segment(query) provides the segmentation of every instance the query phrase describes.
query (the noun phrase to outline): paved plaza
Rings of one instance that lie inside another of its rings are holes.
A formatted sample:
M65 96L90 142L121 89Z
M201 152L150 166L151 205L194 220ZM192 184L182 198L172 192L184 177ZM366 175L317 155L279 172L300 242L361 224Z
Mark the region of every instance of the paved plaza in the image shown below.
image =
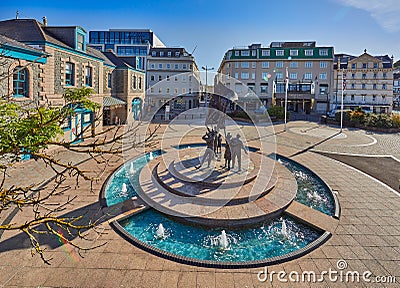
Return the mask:
M276 135L262 141L273 141L276 136L277 152L292 159L309 168L325 181L338 196L341 208L340 220L330 239L320 247L303 257L277 265L267 267L269 272L276 271L273 280L260 281L258 276L265 276L264 268L240 269L222 269L204 268L177 263L145 252L126 241L110 227L109 221L121 213L121 206L101 209L99 202L99 192L108 175L114 171L123 161L116 162L107 167L100 180L93 185L94 192L90 191L89 184L83 182L77 187L73 178L66 181L73 187L62 196L79 195L65 213L70 216L86 213L87 217L104 215L97 228L103 232L100 236L91 231L88 236L92 240L88 242L77 240L83 246L107 243L99 248L81 253L81 257L72 249L54 239L43 238L47 258L52 258L50 266L44 264L38 256L31 257L29 242L26 236L17 231L11 232L6 231L1 235L0 250L0 287L211 287L388 287L400 287L400 196L399 192L359 170L319 153L354 155L373 158L389 157L393 160L391 169L400 176L400 134L386 134L372 133L355 129L344 129L344 133L333 137L338 132L338 128L305 121L289 122L287 131L283 132L283 124L275 125ZM52 177L52 171L32 159L19 165L12 173L14 184L40 183ZM396 283L369 283L362 280L358 283L330 279L325 273L330 270L340 271L358 271L360 275L369 270L372 274L368 279L372 281L379 280L381 276L396 277ZM296 273L300 275L305 271L314 271L319 279L325 276L323 282L314 283L306 281L291 282L287 275ZM4 222L23 221L31 216L28 211L9 212L0 219ZM95 169L95 161L82 159L80 155L63 154L58 157L65 157L75 163L82 162L81 167L85 169ZM276 274L285 271L287 282L279 281ZM244 123L239 127L245 131L248 125ZM347 266L342 270L338 266L338 262ZM134 150L131 156L135 156Z

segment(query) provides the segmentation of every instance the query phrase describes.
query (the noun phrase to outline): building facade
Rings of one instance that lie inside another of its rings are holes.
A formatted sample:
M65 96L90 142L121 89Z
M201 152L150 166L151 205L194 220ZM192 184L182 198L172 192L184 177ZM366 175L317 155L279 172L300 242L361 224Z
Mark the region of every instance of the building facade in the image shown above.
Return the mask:
M293 111L310 113L311 111L325 113L329 106L329 97L333 87L333 59L334 51L333 47L318 47L315 42L272 42L269 47L263 47L259 44L253 44L247 47L238 47L231 49L226 52L217 72L227 76L221 76L215 81L223 81L225 86L233 90L238 96L238 101L248 109L259 109L249 95L256 94L266 108L274 105L283 105L285 97L285 88L286 70L289 78L288 101L288 108ZM247 89L251 90L249 94Z
M366 111L377 113L391 113L393 104L393 85L394 81L393 74L393 59L387 55L383 56L373 56L369 54L365 50L363 54L359 56L355 56L343 54L335 55L334 76L334 85L335 93L331 100L332 108L340 108L342 91L342 83L343 75L345 75L345 89L343 92L343 98L344 108L354 110L360 107Z
M16 19L0 21L0 42L5 42L2 47L14 46L14 50L19 49L19 54L8 49L0 58L9 61L8 54L20 56L6 68L9 72L17 67L22 67L22 72L8 75L8 85L1 91L2 95L10 95L19 101L34 101L40 105L47 105L61 107L65 105L63 95L69 89L87 87L92 89L91 100L103 107L98 111L90 111L79 106L75 107L75 114L63 126L65 132L64 137L66 141L80 141L85 137L102 130L102 125L117 124L125 123L128 114L134 111L137 118L141 117L144 95L145 80L144 72L133 67L129 64L131 59L124 61L105 52L103 53L86 45L87 33L81 26L49 26L45 17L41 23L33 19ZM21 51L30 52L31 56L21 56ZM95 125L94 120L101 117L99 125ZM28 66L28 61L32 61Z
M158 111L156 116L161 120L168 120L173 118L182 112L199 106L200 84L199 72L198 67L193 56L187 52L184 48L151 48L147 60L146 85L146 101L145 108L148 113L154 113Z
M112 51L119 57L129 57L137 59L138 63L136 68L145 69L146 58L151 47L165 47L164 43L159 39L155 33L148 29L110 29L107 31L89 31L89 46L103 52Z

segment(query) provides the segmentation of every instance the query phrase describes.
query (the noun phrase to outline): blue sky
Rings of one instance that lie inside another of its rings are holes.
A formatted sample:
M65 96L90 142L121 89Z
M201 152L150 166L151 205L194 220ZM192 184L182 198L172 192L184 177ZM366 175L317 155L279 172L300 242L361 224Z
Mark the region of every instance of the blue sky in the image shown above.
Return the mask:
M50 25L80 25L87 31L114 28L151 28L167 46L184 47L191 53L197 46L194 55L199 66L209 65L217 69L225 52L235 46L246 46L252 43L260 43L265 47L273 41L317 41L317 45L335 46L335 53L345 53L360 55L364 49L374 55L394 55L396 61L400 58L400 16L400 0L297 0L275 1L266 0L236 1L185 0L181 1L135 0L114 1L92 0L78 1L74 0L64 1L52 1L2 0L0 6L0 20L14 18L16 10L20 11L20 18L34 18L41 21L42 17L46 16Z

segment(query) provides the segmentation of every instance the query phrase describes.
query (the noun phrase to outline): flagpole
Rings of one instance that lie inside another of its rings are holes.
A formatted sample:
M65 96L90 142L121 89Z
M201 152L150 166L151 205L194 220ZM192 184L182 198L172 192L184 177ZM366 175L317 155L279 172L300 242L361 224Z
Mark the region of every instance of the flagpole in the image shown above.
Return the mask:
M344 96L344 69L342 69L342 85L341 102L341 112L340 129L340 133L342 133L343 127L343 107L344 103L343 105L344 98L343 100Z
M289 82L288 75L288 67L286 67L286 76L285 93L285 97L284 114L284 131L286 131L287 121L287 105L288 83Z

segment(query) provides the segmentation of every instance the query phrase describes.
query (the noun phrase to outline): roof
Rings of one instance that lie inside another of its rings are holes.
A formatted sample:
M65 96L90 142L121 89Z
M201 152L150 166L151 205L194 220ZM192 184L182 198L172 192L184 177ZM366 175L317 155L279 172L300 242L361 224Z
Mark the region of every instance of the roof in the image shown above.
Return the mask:
M39 50L20 42L5 36L0 34L0 44L5 44L12 47L15 47L32 52L36 54L38 53L42 54L46 54L43 51Z
M388 55L378 56L373 56L365 52L361 55L360 56L356 56L345 54L335 54L334 61L334 69L337 69L337 62L339 58L341 63L340 68L346 69L349 61L353 60L360 57L364 55L367 55L376 59L380 61L382 61L383 67L384 68L392 68L392 57L391 59Z
M171 57L190 56L193 56L187 52L185 48L178 47L174 48L162 47L156 47L154 48L150 48L149 55L153 57L166 57L168 52L171 52L171 56L168 57ZM162 52L165 54L162 56L160 55L160 52ZM155 54L157 55L153 56L153 52L157 53ZM177 52L180 54L177 56L176 55Z
M117 106L126 105L126 102L120 99L115 97L105 96L103 98L103 107L108 107Z
M0 33L7 37L15 40L21 42L48 42L62 47L71 49L75 49L75 47L72 47L63 41L53 33L57 30L52 26L47 28L43 24L34 19L12 19L10 20L0 21ZM95 57L103 59L104 57L92 48L86 49L86 54ZM61 31L63 28L68 29L74 29L79 28L83 30L84 29L78 26L60 26Z
M135 68L131 66L125 62L115 54L112 52L103 52L97 51L101 53L102 53L107 60L107 63L110 63L110 65L113 65L120 68L130 68L134 69Z

